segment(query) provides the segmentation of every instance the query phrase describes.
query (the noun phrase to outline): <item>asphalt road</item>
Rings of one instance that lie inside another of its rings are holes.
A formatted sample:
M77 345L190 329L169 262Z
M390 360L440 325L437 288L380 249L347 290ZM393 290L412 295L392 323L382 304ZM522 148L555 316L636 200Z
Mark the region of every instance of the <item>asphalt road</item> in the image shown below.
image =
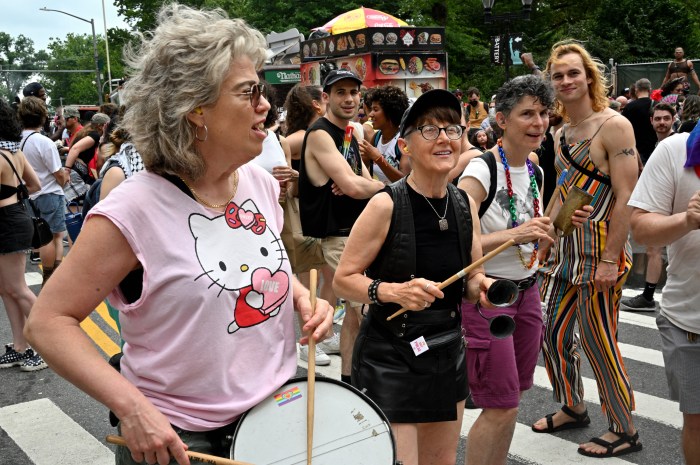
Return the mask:
M109 424L106 409L48 369L32 373L26 373L13 368L0 370L0 463L4 465L93 464L99 465L113 463L113 446L105 445L104 437L116 432ZM605 464L674 465L683 463L679 447L681 416L676 403L669 401L660 350L660 339L654 323L655 313L621 313L619 337L626 365L634 387L637 404L635 419L644 447L644 451L619 458L605 460ZM538 434L530 432L530 424L545 414L556 411L559 407L552 399L551 391L541 360L536 372L535 387L524 395L508 463L512 465L601 464L600 460L586 458L576 453L577 444L602 433L607 427L599 405L591 370L584 358L584 371L587 401L592 423L589 428L558 433L554 435ZM84 329L93 337L105 356L116 347L117 339L116 333L101 311L93 313ZM0 343L12 341L4 307L0 303ZM331 367L317 367L318 375L339 378L339 356L331 356ZM479 411L467 409L462 433L465 437ZM37 267L28 263L27 280L37 280ZM459 446L457 464L464 463L464 437ZM299 361L299 375L305 375L305 363ZM635 295L637 290L625 289L625 295ZM34 285L31 290L38 293L38 286ZM346 464L353 464L351 457Z

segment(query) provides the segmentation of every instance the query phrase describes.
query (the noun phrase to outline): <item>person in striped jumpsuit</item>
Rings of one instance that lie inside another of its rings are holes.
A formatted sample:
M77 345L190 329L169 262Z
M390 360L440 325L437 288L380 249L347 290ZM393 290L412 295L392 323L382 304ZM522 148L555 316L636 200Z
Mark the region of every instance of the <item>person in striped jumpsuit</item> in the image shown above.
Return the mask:
M545 305L545 334L543 348L546 369L552 384L555 400L563 405L562 410L538 420L532 427L534 432L547 433L588 426L590 421L584 401L579 348L583 348L595 374L602 409L608 420L609 431L579 446L578 452L584 455L603 457L622 455L642 449L630 414L634 407L634 395L617 342L619 307L623 284L631 268L631 252L628 240L631 210L627 205L638 176L638 156L632 127L628 120L609 108L605 94L605 80L601 71L602 64L594 61L585 49L574 41L554 45L546 69L546 75L551 79L562 114L569 122L559 130L555 139L557 154L555 165L558 173L568 170L561 187L553 198L556 203L550 217L554 218L574 185L592 195L593 212L587 221L571 235L558 238L538 276L541 297ZM576 323L581 336L574 333Z

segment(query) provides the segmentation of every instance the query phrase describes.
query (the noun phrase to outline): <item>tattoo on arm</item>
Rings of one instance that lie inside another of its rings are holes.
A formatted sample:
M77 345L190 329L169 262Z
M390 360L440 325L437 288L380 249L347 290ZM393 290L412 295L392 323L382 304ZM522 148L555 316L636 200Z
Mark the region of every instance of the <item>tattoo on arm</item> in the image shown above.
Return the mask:
M626 156L636 156L636 153L634 148L626 148L628 149L623 149L623 150L616 154L616 156L621 156L619 155Z

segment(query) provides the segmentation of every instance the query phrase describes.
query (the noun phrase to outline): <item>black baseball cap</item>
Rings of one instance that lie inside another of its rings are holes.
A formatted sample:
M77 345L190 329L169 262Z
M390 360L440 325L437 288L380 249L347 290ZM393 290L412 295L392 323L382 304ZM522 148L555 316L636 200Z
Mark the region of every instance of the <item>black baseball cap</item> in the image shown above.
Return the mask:
M405 137L407 129L411 128L420 115L430 108L439 107L446 107L454 110L461 116L462 108L458 99L455 95L448 91L443 89L434 89L420 95L413 105L406 110L402 118L400 125L400 137Z
M31 82L24 87L23 91L23 95L26 96L33 96L38 97L39 91L45 88L40 83L36 82Z
M323 91L325 92L334 84L342 80L346 79L350 79L356 82L360 86L362 85L363 81L354 73L350 71L341 69L339 70L334 70L328 73L323 83Z

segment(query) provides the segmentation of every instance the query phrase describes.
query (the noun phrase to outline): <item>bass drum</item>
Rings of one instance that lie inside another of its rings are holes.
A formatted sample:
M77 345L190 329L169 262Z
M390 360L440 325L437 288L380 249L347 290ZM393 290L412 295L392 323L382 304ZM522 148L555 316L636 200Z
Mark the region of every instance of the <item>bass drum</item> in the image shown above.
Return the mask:
M389 422L379 408L366 396L351 386L336 380L317 377L315 385L315 415L313 441L313 465L336 465L346 463L357 465L396 465L395 443ZM308 384L306 378L294 378L244 415L237 426L232 443L230 458L260 465L274 464L279 465L306 464L306 421Z

